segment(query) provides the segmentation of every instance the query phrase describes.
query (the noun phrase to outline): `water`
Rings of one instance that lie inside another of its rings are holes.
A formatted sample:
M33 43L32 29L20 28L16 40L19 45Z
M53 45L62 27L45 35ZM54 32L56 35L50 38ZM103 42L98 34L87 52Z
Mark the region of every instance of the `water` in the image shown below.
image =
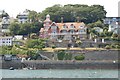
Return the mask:
M3 78L118 78L118 70L105 70L101 69L103 70L97 69L98 70L89 69L83 70L85 69L61 69L63 70L59 69L43 69L45 70L41 69L43 70L0 70L1 71L3 72L1 73L0 74L2 77Z

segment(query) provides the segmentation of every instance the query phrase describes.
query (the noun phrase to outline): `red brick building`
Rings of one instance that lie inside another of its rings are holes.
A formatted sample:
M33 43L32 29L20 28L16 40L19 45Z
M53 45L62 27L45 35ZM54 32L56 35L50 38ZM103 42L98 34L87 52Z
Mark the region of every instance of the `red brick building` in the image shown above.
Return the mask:
M46 38L54 40L61 39L67 40L71 40L73 38L80 37L81 39L86 38L86 30L87 28L83 22L71 22L63 23L63 21L60 22L62 23L56 23L51 21L50 19L50 15L48 15L47 14L46 19L44 22L44 26L43 24L44 28L41 28L40 31L40 38Z

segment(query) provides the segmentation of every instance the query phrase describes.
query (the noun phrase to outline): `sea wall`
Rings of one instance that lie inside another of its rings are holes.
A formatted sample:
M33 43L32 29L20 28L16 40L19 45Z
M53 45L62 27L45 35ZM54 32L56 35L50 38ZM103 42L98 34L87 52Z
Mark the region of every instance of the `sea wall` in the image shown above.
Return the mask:
M86 51L71 51L71 52L73 55L73 57L82 53L82 52L86 53L83 55L85 56L85 60L81 61L77 61L73 60L69 61L70 60L64 61L66 60L62 61L56 60L54 61L53 59L52 61L52 56L51 56L53 53L46 52L42 53L44 55L50 58L51 60L34 60L32 61L33 60L27 61L27 60L23 62L19 61L21 60L4 61L5 60L1 61L0 62L0 68L7 69L11 68L9 67L15 67L13 68L20 69L26 67L30 67L38 69L78 69L83 68L88 69L86 68L97 69L118 69L118 55L119 51L115 50L103 50L99 51L101 50L97 51L88 51L84 50Z
M29 61L19 62L13 61L7 62L9 61L5 62L7 61L2 61L2 68L5 69L10 69L8 68L13 67L17 69L21 69L27 67L29 67L35 69L118 69L118 63L117 61L115 62L111 60L107 61L109 60L105 61L104 60L102 61L89 61L91 60L84 61L86 60L82 61L58 61L48 60L50 61L46 60L47 61L41 60L43 61L39 60L35 60L37 61L34 60L33 61Z
M4 61L0 61L0 66L1 64L0 69L10 69L8 68L13 67L17 69L21 69L22 68L22 64L21 61L16 60L14 61L6 61L2 60Z
M33 68L40 69L117 69L118 67L118 62L115 62L115 63L112 61L25 61L24 63L28 66Z

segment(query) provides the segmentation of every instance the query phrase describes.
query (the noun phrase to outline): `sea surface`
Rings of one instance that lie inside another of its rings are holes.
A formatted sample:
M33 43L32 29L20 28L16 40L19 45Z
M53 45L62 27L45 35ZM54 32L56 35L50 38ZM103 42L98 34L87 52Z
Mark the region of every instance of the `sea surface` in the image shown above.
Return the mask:
M49 69L33 70L14 70L0 69L0 74L1 78L118 78L118 70L116 69L112 70L96 69L97 70L93 69Z

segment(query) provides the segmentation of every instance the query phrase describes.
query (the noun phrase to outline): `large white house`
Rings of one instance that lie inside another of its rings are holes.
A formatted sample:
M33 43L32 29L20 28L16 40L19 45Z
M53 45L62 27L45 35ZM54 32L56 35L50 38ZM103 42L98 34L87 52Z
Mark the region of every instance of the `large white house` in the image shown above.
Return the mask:
M0 31L4 33L9 32L10 32L9 28L10 24L10 18L8 17L3 17L1 22L0 23Z
M116 34L119 34L120 30L120 17L109 17L105 19L104 20L104 24L108 24L109 26L108 32L109 31L111 31Z
M14 37L8 36L10 37L7 36L5 37L0 37L0 46L12 46L12 38Z
M116 22L111 24L110 23L108 31L112 31L113 33L118 34L119 33L120 25L119 26L118 22Z
M19 13L17 16L19 24L20 23L24 23L28 22L28 16L29 12L30 11L26 10L22 13Z

